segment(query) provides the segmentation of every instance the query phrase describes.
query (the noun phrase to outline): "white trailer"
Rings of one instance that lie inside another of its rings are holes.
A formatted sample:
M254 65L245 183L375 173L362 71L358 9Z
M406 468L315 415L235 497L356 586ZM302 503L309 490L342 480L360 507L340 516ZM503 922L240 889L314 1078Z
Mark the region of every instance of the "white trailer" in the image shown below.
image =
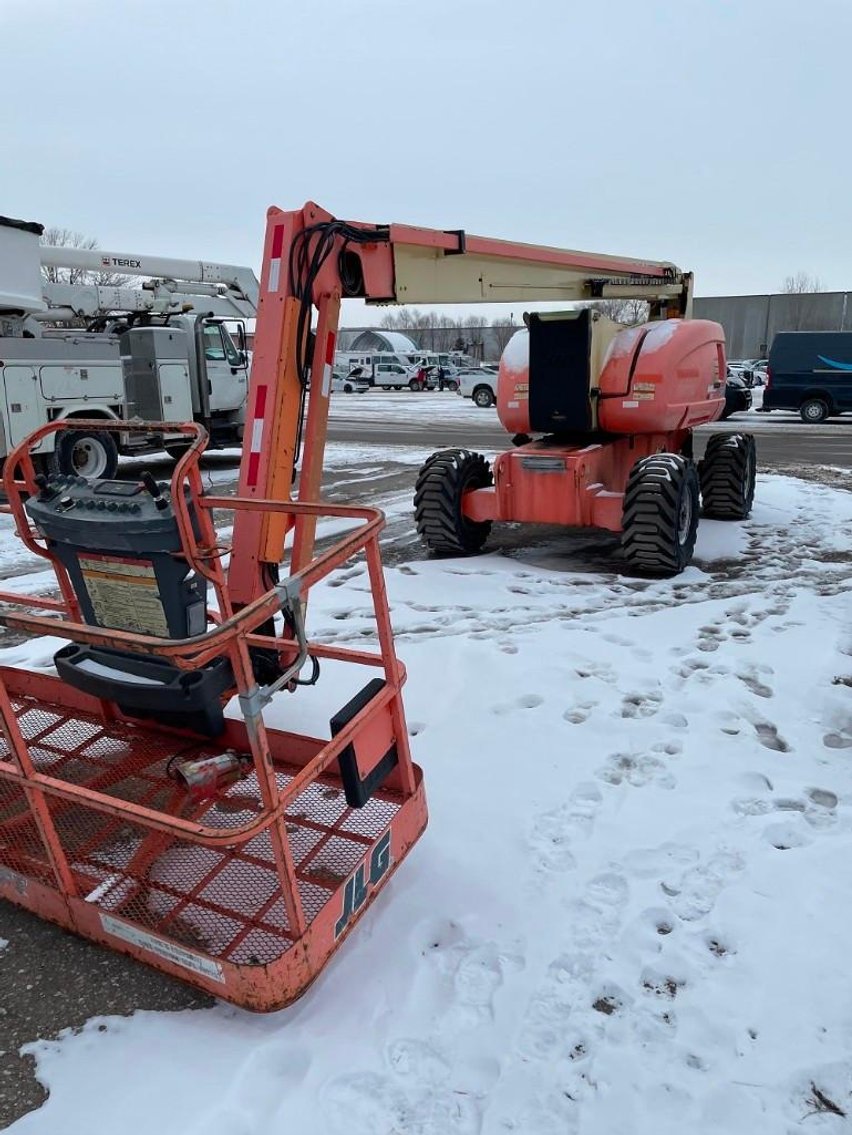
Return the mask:
M39 246L41 226L0 218L0 459L34 429L50 421L69 418L168 421L198 420L209 430L213 445L239 445L242 439L248 383L244 319L255 317L259 288L250 268L139 255ZM177 436L70 431L43 439L39 458L55 472L111 477L119 454L163 448L176 455L183 444ZM100 271L120 269L151 277L138 287L117 288L88 284L42 283L42 264ZM84 322L84 328L68 328L71 322ZM236 328L236 344L229 329Z

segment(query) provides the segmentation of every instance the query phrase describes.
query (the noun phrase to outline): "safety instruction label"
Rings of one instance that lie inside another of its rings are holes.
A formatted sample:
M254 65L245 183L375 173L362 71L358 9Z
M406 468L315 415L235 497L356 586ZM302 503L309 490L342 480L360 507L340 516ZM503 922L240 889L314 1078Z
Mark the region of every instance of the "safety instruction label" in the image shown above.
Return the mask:
M101 914L101 923L106 932L132 945L145 949L169 962L209 978L224 985L225 979L221 965L212 959L205 957L172 942L141 930L124 922L105 914Z
M168 627L163 606L159 596L153 565L136 560L90 554L78 560L97 621L103 626L157 636L168 636Z

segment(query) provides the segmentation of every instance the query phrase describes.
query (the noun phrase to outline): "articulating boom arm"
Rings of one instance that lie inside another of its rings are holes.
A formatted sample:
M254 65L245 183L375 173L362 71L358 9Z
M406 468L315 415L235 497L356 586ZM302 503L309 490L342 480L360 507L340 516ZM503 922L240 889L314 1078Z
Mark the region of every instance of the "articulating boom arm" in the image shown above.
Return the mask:
M674 265L515 243L468 235L461 231L444 232L391 224L387 245L348 252L361 260L364 283L363 298L372 303L434 303L517 302L551 300L572 301L635 296L668 302L685 309L688 280Z
M304 445L297 499L309 502L319 500L327 425L329 395L341 298L360 298L374 304L568 301L636 297L650 300L653 316L690 316L692 277L672 264L550 248L467 235L462 230L440 231L401 225L376 225L338 220L311 202L298 212L269 209L239 492L243 496L280 500L290 497L303 437ZM247 603L267 589L283 556L285 530L280 518L240 512L236 517L229 583L237 604ZM296 572L312 558L316 519L307 516L296 519L289 571Z
M38 249L42 266L67 268L81 272L110 273L118 271L136 277L148 278L144 284L118 288L96 284L56 282L43 284L43 294L49 309L41 318L54 319L65 310L71 315L92 316L111 311L124 311L162 313L179 311L186 305L226 318L253 318L256 314L259 291L258 281L253 271L247 267L128 253L44 245Z
M675 314L688 314L692 278L673 264L504 241L466 234L463 230L434 230L398 224L378 225L338 221L311 203L302 210L303 231L312 233L311 245L315 251L322 239L334 240L315 280L319 294L336 282L344 298L355 297L377 304L567 301L636 297L660 301Z

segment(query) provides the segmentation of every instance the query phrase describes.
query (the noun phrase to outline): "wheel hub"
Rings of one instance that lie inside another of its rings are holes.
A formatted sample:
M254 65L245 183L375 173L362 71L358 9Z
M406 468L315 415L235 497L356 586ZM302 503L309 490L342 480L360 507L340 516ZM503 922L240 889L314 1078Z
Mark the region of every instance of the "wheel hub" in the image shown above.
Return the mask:
M102 475L106 466L106 457L101 447L89 439L76 443L72 453L72 464L75 470L79 475L87 477L98 477Z
M693 511L692 500L689 494L685 492L680 506L678 516L678 543L683 546L686 542L691 528Z

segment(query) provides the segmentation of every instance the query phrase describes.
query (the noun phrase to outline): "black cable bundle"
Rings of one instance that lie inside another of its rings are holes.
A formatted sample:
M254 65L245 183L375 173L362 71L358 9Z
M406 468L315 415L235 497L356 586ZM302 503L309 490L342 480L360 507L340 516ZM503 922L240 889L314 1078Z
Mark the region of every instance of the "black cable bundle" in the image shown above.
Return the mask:
M288 269L291 292L300 302L297 326L297 370L301 387L298 429L294 459L294 467L300 456L302 440L310 359L310 330L313 302L313 290L316 279L340 237L341 241L338 256L338 266L343 292L352 295L360 283L353 278L351 267L345 255L348 243L363 244L389 240L390 229L386 227L361 229L339 220L333 219L308 226L297 233L290 248Z

